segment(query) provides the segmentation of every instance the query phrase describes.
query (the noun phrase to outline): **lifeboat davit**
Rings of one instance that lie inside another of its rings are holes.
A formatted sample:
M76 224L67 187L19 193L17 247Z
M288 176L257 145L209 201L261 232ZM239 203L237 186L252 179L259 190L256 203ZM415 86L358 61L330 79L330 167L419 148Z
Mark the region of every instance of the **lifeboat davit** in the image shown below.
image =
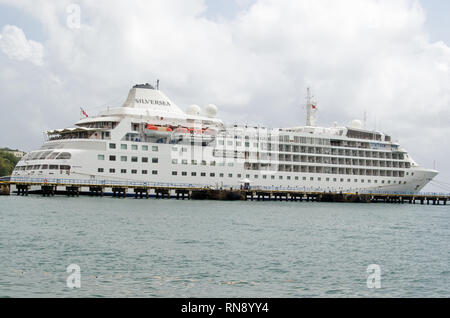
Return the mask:
M144 132L146 135L167 136L170 135L172 133L172 129L169 127L160 126L149 124L148 123L145 127Z

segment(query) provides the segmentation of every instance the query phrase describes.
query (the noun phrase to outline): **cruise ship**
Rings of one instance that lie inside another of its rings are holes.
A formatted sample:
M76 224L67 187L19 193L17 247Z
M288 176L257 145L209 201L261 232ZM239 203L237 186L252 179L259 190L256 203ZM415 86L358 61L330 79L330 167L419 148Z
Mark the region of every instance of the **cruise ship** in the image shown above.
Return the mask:
M241 188L284 189L312 191L357 192L383 191L388 192L418 192L437 175L437 171L419 166L404 149L388 135L381 132L365 129L360 120L355 120L348 126L316 127L317 106L313 101L308 90L306 101L306 125L287 128L271 128L251 125L225 125L217 116L217 106L210 104L202 109L194 104L183 111L159 89L159 85L141 84L132 87L122 107L109 108L92 117L86 114L72 127L47 131L44 144L37 150L30 152L20 160L12 175L12 181L29 180L64 183L77 182L93 184L132 184L138 182L148 185L161 185L178 187Z

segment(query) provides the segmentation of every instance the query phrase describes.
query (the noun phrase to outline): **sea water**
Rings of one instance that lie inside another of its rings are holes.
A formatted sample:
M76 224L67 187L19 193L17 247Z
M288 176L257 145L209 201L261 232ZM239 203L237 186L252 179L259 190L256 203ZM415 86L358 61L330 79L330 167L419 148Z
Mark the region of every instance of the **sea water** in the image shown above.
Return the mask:
M156 199L125 199L85 197L71 198L59 196L48 198L32 195L28 197L0 197L0 297L355 297L450 297L450 206L436 206L401 204L355 204L300 202L249 202L199 201ZM78 275L79 281L74 285L73 275ZM380 269L377 273L370 271L374 267ZM379 284L374 286L374 273Z

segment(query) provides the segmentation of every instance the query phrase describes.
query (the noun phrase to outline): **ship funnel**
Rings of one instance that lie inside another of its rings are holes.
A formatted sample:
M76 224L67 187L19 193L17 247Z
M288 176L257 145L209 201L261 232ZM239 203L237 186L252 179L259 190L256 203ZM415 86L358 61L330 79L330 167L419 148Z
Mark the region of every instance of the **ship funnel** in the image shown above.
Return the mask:
M173 113L184 114L184 112L177 106L161 91L156 89L152 85L148 84L140 84L136 85L131 89L125 102L123 106L124 107L147 109L152 111L159 112ZM156 86L159 87L159 81Z

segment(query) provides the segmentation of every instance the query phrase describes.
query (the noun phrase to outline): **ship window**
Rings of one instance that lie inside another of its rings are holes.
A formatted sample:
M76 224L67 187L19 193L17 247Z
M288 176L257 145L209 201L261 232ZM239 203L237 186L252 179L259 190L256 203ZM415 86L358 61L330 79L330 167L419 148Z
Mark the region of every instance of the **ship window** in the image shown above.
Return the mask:
M48 165L44 164L46 165L42 165L41 170L47 170L48 169ZM23 166L23 168L24 168L24 167Z
M98 155L98 160L105 160L105 156L103 155Z
M70 166L68 165L61 165L60 168L60 170L70 170Z
M224 177L224 174L222 173L221 172L219 176L222 178Z
M142 174L145 175L149 174L148 173L148 171L146 170L142 170Z
M142 162L144 163L148 163L148 157L142 157Z
M210 164L211 166L215 166L216 164L216 162L215 161L211 161Z
M229 167L233 167L234 166L233 162L229 162L228 165Z
M178 164L178 159L172 159L172 164Z
M187 172L182 172L182 176L187 176Z
M65 160L71 159L71 154L67 152L64 152L62 153L55 159L60 160L66 159Z
M112 143L110 143L109 146L110 149L116 149L116 144Z
M191 176L196 176L196 172L191 172Z
M215 173L210 173L210 177L215 177Z
M109 158L110 161L116 161L116 156L112 155L110 155Z
M254 178L257 179L258 179L258 175L255 175ZM289 181L290 179L289 175L288 177L287 177Z
M183 165L187 165L187 160L185 159L183 159L182 162Z
M202 172L201 175L202 177L206 177L206 173L204 172Z
M39 158L40 159L44 159L52 152L50 151L45 151L47 152L43 152Z
M202 166L206 166L207 164L207 163L204 159L201 163Z
M124 174L128 173L127 172L127 170L125 169L121 169L121 173Z
M152 158L152 163L158 163L158 158Z
M131 157L131 162L138 162L138 157Z
M148 146L144 145L142 147L143 152L144 151L148 151Z
M34 166L30 165L28 166L27 166L26 170L31 170L34 168L32 167Z
M33 168L33 170L39 170L40 169L40 165L34 165Z
M272 180L275 179L275 176L272 175L271 178Z
M177 175L177 171L172 171L172 175L175 176Z
M103 173L104 172L104 168L98 168L98 173Z
M281 181L283 178L283 176L280 175L279 178Z
M306 177L301 178L304 180L302 181L306 181Z
M355 181L357 184L358 180L359 179L354 179L354 183ZM384 182L383 181L383 183L384 183Z
M314 177L310 177L310 181L314 181Z
M109 169L110 174L111 173L115 173L115 169L114 168L110 168L112 169Z
M121 156L121 160L122 162L126 162L127 160L127 156Z
M267 175L263 175L263 179L267 179Z
M299 177L297 176L296 175L295 180L299 180Z
M361 183L364 183L364 179L361 179Z
M131 148L133 150L138 150L138 146L136 145L132 145Z
M197 165L197 160L191 160L191 164L193 165Z
M50 170L58 170L59 166L57 165L51 165L49 166Z
M152 151L157 152L158 150L158 146L152 146ZM187 149L186 150L187 152Z
M231 173L227 175L229 176L228 177L232 178L233 175Z
M55 159L59 154L59 152L54 152L46 159Z
M153 175L157 175L158 173L158 171L157 170L153 170L152 173Z
M321 181L321 179L322 178L318 177L318 181Z
M121 149L123 150L127 150L127 144L121 144Z
M137 170L131 170L132 175L133 174L137 174Z
M227 141L227 145L230 146L234 145L233 144L233 141Z

